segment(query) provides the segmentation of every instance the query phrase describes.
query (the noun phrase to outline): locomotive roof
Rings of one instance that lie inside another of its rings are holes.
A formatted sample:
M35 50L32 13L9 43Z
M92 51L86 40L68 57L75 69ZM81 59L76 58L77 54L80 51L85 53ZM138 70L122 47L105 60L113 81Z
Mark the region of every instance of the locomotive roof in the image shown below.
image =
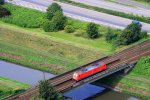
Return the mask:
M81 69L81 70L78 71L78 73L81 73L89 71L98 67L102 65L103 63L102 62L98 62L98 63L93 64Z

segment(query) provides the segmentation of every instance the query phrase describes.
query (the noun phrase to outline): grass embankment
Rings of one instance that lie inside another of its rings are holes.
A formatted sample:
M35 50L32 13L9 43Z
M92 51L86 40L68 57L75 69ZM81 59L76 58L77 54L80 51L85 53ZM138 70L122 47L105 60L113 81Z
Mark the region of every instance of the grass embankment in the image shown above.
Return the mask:
M111 10L103 8L92 6L81 3L68 0L53 0L56 1L66 3L77 6L84 8L85 8L93 10L100 12L109 14L121 17L127 18L132 20L136 20L147 23L150 23L150 17L138 16L139 15L128 14L126 13L113 10Z
M75 43L74 43L58 38L42 34L37 30L37 34L32 32L18 27L16 28L13 26L9 26L0 24L0 41L0 50L1 54L0 58L25 65L30 66L30 67L46 71L56 73L61 73L74 68L80 65L88 62L100 57L100 56L104 56L104 53L98 50L81 44ZM57 33L50 33L53 34L57 34ZM60 33L58 32L58 34L61 34L61 31ZM62 31L62 36L63 36L63 32Z
M101 81L101 83L109 85L114 87L118 87L122 89L123 92L124 90L124 92L141 98L145 100L150 100L150 77L149 79L150 73L150 55L149 57L145 57L141 58L139 62L138 62L134 68L129 74L125 76L119 75L115 75L108 77L107 77Z
M0 76L0 99L4 98L8 96L16 94L22 92L26 89L30 87L30 85L23 83L8 79L9 78L5 78Z

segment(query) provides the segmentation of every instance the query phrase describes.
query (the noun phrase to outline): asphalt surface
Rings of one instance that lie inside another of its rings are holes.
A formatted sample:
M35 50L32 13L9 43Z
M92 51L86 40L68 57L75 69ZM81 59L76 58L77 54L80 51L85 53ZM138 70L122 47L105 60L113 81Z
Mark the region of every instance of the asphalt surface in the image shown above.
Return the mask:
M106 1L102 0L70 0L72 1L82 3L89 5L90 5L102 8L113 10L122 12L130 14L138 15L143 16L141 15L149 17L150 15L150 10L145 9L137 7L136 7L127 6L119 4ZM121 2L120 0L119 2ZM125 3L125 0L124 1Z
M129 24L130 24L132 20L131 20L124 18L119 17L107 14L94 11L78 7L62 3L58 3L61 5L65 15L72 18L78 19L84 21L90 22L94 22L98 24L115 28L123 29L124 28ZM46 11L47 6L52 3L52 0L43 0L45 1L39 0L14 0L12 1L8 1L8 2L18 5L28 7L34 9L36 9L42 11ZM150 32L150 24L144 23L141 24L143 25L142 29L148 31L149 34Z

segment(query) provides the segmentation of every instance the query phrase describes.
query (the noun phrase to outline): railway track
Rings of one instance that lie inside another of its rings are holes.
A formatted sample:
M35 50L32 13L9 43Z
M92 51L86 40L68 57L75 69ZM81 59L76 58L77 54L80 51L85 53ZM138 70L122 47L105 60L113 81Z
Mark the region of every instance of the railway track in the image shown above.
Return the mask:
M86 80L90 80L92 77L96 77L100 74L103 74L109 71L110 70L117 68L117 66L122 65L120 64L130 63L134 61L137 61L140 57L148 55L150 55L150 41L147 41L143 42L130 48L126 49L122 51L109 56L107 56L92 62L85 65L83 65L77 68L70 71L57 76L53 78L48 80L56 89L56 90L60 92L66 89L71 87L76 83L72 78L73 73L81 68L83 68L90 65L101 61L106 63L108 67L108 69L100 73L98 73L92 76L82 80L82 81ZM8 100L27 100L29 99L25 99L28 98L32 95L38 93L38 86L35 86L23 93L9 98Z

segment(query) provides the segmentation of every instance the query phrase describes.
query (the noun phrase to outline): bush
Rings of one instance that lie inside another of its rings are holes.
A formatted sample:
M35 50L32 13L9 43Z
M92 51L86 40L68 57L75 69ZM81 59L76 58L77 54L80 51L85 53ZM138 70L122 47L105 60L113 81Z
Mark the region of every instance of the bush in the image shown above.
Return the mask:
M117 40L118 43L116 44L124 45L128 45L137 41L140 39L141 28L138 24L134 23L132 23L126 27L123 31L121 35L118 37L118 42Z
M55 31L54 26L54 24L50 21L46 21L48 22L45 22L43 26L43 30L46 32L51 32Z
M0 0L0 5L4 4L4 0Z
M73 27L71 25L67 25L65 28L65 32L70 33L74 32L75 31Z
M48 21L52 21L50 22L45 23L43 27L44 31L49 32L58 31L59 30L63 30L65 26L66 21L66 17L64 16L62 11L61 6L60 7L57 3L53 3L48 7L47 12L47 17Z
M3 17L11 15L10 11L7 10L7 9L0 6L0 18Z
M147 31L143 31L140 33L140 37L141 39L144 38L148 37Z
M58 11L57 11L52 19L52 22L54 26L54 29L55 31L62 30L64 29L66 21L66 17L64 16L62 12Z
M49 81L40 81L39 89L39 93L40 97L44 99L45 100L58 100L59 96L59 94L58 94L50 83L47 82Z
M89 37L89 38L93 38L91 39L96 38L97 38L99 33L98 32L98 28L96 24L94 23L90 23L87 25L87 29L86 30Z
M43 17L45 17L45 13L38 11L30 9L17 6L10 4L6 4L3 6L11 12L11 16L8 16L0 19L1 20L4 22L17 25L23 27L34 28L38 28L43 26L43 22L45 22L45 18Z
M105 38L107 42L111 42L112 40L116 39L117 35L118 34L114 34L112 31L112 29L108 28L108 30L105 35Z

